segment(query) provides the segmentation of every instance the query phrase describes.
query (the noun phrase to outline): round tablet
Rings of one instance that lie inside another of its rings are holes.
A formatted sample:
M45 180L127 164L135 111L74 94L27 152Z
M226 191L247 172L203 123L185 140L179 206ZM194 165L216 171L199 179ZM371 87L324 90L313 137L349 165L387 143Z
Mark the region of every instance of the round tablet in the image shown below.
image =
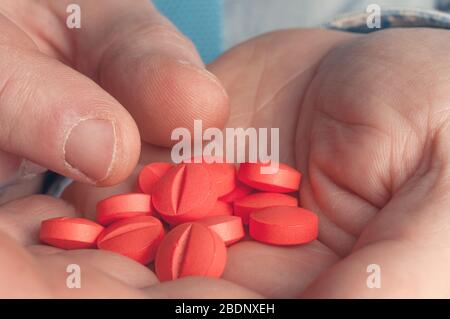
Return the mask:
M253 192L253 189L238 181L236 181L236 187L229 193L219 198L220 201L223 201L228 203L232 203L237 200Z
M222 275L226 262L226 248L224 243L217 234L206 226L198 223L186 223L177 226L167 234L161 243L158 249L155 262L155 271L160 281L172 280L187 276L196 276L219 277Z
M203 165L209 170L214 181L214 185L216 192L217 196L221 196L225 195L229 193L236 187L237 177L236 166L230 163L226 163L218 157L213 157L206 156L202 157L192 157L188 162Z
M172 168L159 180L155 186L155 190L152 195L152 202L154 207L159 213L164 220L173 225L196 220L206 216L216 203L217 197L214 186L214 182L209 171L203 165L191 164L181 164Z
M244 227L241 218L237 216L211 216L197 222L206 226L210 229L214 231L224 242L226 246L228 246L241 240L245 235Z
M310 211L300 207L280 206L274 206L256 211L251 214L249 220L249 233L252 238L258 241L269 244L278 245L295 245L307 243L316 239L318 235L318 216Z
M146 194L150 194L153 192L154 186L159 179L171 168L174 166L170 163L160 162L155 162L147 165L143 167L138 176L137 181L137 186L139 191Z
M216 216L228 215L229 216L233 215L233 208L232 204L228 203L218 200L210 211L209 213L208 211L207 217Z
M276 193L253 193L242 198L234 202L234 215L238 216L242 218L244 224L248 224L248 219L250 214L254 211L263 208L274 206L298 206L298 200L294 197L286 194Z
M293 168L285 164L281 163L278 164L278 168L275 172L265 175L263 169L268 169L270 165L259 163L242 163L239 168L238 174L238 178L240 181L253 188L264 191L273 192L285 193L297 191L299 189L301 178L300 172Z
M96 218L99 223L106 226L118 220L141 215L152 215L151 195L139 193L130 193L128 194L115 195L102 200L97 203L96 208L97 213Z
M93 221L81 218L62 217L58 217L42 221L39 236L41 241L52 246L68 250L90 248L95 247L96 240L104 228Z
M105 229L98 238L97 243L98 248L101 249L115 252L133 259L142 264L147 264L154 260L157 249L164 235L164 231L162 223L156 218L151 216L137 216L135 217L120 220L112 224Z
M236 186L237 176L236 172L236 168L233 164L225 163L213 163L211 164L207 164L207 166L210 171L212 176L215 181L215 185L217 196L222 196L227 194L231 192Z

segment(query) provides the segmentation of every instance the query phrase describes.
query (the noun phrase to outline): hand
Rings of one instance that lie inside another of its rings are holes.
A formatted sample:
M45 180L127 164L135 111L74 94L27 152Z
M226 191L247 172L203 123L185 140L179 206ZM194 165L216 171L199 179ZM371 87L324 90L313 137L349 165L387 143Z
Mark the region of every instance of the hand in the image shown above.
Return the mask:
M66 9L72 1L3 0L0 5L0 165L0 187L14 177L20 167L23 158L76 180L104 186L116 184L128 177L138 161L141 140L156 145L169 146L171 129L181 126L190 128L194 118L202 118L207 126L223 126L228 113L228 101L224 90L216 78L206 70L192 43L186 38L146 0L85 0L77 1L81 9L81 29L69 29L66 25Z
M448 247L450 239L448 211L450 204L449 188L450 112L447 106L450 50L448 31L424 29L397 29L361 35L321 30L291 30L268 34L245 43L228 52L209 67L220 78L231 98L231 116L227 126L280 127L281 160L295 166L304 173L300 196L301 204L320 215L320 239L307 245L287 248L264 245L253 241L243 241L228 248L228 263L222 279L188 278L161 284L155 282L147 289L131 289L140 286L129 280L136 262L123 260L123 264L108 262L109 267L102 267L101 259L91 263L116 278L100 283L89 276L87 284L100 289L109 285L124 285L122 296L162 291L170 297L254 297L256 293L270 297L448 297L450 254ZM60 252L50 256L29 257L37 250L54 249L41 247L8 255L10 262L22 257L30 263L44 263L52 275L33 274L51 288L54 295L81 294L63 288L64 281L57 274L64 273L60 264L81 260L81 256L108 254L99 251ZM130 190L135 178L130 177L127 183L111 188L96 188L76 183L70 186L64 197L88 217L92 217L96 201L110 194ZM368 264L378 264L381 268L381 289L369 289L366 285ZM143 149L141 163L168 158L168 150L147 145ZM5 232L20 241L23 224L8 221L17 229L4 228ZM25 212L32 228L37 231L38 223ZM64 210L53 207L47 211L60 215ZM11 267L8 279L18 279ZM140 285L147 285L150 279L139 279ZM142 269L146 276L154 276L152 271ZM43 212L37 219L48 218Z

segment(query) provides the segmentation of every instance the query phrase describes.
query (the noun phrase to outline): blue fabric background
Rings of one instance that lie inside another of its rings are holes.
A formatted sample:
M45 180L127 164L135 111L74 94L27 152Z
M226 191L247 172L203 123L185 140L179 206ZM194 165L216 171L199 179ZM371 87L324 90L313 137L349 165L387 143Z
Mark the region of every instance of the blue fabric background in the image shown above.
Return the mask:
M222 51L223 37L223 0L152 0L156 7L177 26L179 30L193 41L197 48L204 62L208 63L215 59Z

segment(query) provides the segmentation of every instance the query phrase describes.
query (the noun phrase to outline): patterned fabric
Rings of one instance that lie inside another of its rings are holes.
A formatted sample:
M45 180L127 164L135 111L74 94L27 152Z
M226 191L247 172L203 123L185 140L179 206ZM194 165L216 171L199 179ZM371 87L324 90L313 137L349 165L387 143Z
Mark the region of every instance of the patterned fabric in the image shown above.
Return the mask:
M400 9L396 10L383 10L381 13L381 29L367 27L367 19L372 14L368 13L361 13L353 14L341 17L325 25L325 27L332 29L344 30L352 32L365 33L373 32L382 29L400 27L418 27L441 28L450 29L450 14L443 12L432 10L403 10Z
M153 0L153 2L160 12L170 19L176 25L180 31L192 40L196 46L204 62L208 63L215 59L222 52L223 34L222 20L223 15L222 0Z
M436 9L441 11L450 12L450 0L436 0Z

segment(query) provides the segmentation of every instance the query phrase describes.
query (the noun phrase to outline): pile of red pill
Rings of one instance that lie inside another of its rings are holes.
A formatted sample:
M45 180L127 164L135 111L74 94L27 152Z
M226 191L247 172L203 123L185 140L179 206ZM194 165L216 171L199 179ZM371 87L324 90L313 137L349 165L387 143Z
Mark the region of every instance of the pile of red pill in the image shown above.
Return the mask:
M314 213L299 207L296 195L288 194L299 190L301 173L285 164L280 163L277 171L272 174L264 174L262 169L265 164L257 163L242 163L236 171L236 166L232 164L199 160L202 163L185 163L174 165L167 163L150 163L142 169L137 179L137 192L117 195L104 199L97 204L97 223L87 219L62 217L42 221L40 233L41 242L64 249L98 248L115 252L133 259L145 265L154 262L157 276L162 281L171 280L186 276L201 276L220 277L226 264L226 247L243 239L247 229L251 238L263 243L275 245L295 245L307 243L317 238L318 232L318 218Z

